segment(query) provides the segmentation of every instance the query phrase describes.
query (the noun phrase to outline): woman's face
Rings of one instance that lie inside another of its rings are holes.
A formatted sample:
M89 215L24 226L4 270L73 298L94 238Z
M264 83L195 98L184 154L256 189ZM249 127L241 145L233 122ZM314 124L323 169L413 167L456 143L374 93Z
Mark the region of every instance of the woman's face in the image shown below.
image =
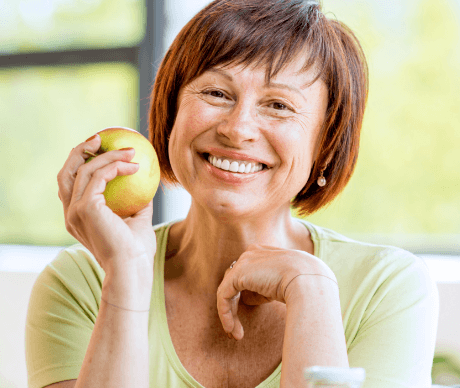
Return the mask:
M266 84L265 79L265 68L222 67L211 69L181 89L178 100L178 111L169 142L169 152L171 165L177 179L198 204L221 215L246 216L265 214L285 206L289 208L290 200L299 193L307 182L316 153L318 136L327 110L327 87L320 79L310 86L306 86L313 78L314 72L297 73L304 63L305 57L299 57ZM216 158L217 167L208 161L209 154ZM227 166L240 172L223 171Z

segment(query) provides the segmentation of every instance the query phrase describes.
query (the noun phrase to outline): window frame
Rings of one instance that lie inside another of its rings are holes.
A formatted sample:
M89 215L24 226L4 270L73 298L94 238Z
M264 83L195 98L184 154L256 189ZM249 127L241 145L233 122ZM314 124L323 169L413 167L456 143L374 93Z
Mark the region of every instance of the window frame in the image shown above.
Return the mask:
M137 45L117 48L95 49L86 48L55 51L45 51L26 53L10 53L0 54L0 68L18 68L36 66L53 66L76 65L98 63L130 63L138 69L139 79L139 85L137 130L148 139L148 109L150 101L150 95L158 66L164 54L163 34L165 25L164 20L164 0L144 0L144 5L147 15L146 26L143 38ZM153 200L154 209L152 223L154 225L164 222L164 197L159 189Z

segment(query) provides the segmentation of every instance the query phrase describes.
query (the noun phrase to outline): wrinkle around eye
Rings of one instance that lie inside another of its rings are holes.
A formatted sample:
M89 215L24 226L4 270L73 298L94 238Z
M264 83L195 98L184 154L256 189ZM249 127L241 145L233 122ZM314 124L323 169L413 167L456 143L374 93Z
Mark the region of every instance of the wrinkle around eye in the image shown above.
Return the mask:
M308 125L308 116L306 117L307 116L303 114L299 114L292 117L292 121L296 122L302 129L305 132L309 132L309 129L307 128L311 127ZM301 119L302 117L303 119L303 120ZM311 133L311 130L310 131Z
M187 106L193 102L193 92L192 94L188 93L183 93L180 97L179 99L178 110L182 105Z

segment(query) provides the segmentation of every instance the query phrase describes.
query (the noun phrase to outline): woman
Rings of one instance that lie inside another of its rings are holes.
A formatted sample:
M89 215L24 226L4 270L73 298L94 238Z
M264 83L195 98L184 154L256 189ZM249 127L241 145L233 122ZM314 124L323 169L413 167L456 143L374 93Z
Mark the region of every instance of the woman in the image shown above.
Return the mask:
M136 150L110 151L86 164L86 151L97 152L101 141L97 135L73 149L58 176L60 198L63 203L67 230L81 242L61 252L39 277L31 296L26 335L29 387L304 387L303 369L313 365L366 368L367 378L363 388L429 387L437 320L437 291L422 260L399 248L360 243L291 216L290 205L306 216L335 199L349 180L356 163L360 131L367 94L367 67L360 45L351 31L341 23L324 18L319 3L296 0L216 0L195 16L182 30L167 53L157 74L150 112L150 139L158 153L164 184L179 184L191 194L192 204L186 219L151 227L152 204L129 219L121 219L106 207L102 194L108 181L116 176L136 173L138 166L129 163Z

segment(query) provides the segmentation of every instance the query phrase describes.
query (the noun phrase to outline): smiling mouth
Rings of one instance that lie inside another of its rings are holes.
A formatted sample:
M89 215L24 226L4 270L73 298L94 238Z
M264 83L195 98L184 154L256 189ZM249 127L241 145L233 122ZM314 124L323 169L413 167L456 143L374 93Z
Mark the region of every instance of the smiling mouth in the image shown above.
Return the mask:
M256 173L265 170L269 169L267 165L261 163L247 162L241 162L233 161L230 159L213 157L208 153L201 154L201 156L206 162L219 169L227 172L244 175Z

